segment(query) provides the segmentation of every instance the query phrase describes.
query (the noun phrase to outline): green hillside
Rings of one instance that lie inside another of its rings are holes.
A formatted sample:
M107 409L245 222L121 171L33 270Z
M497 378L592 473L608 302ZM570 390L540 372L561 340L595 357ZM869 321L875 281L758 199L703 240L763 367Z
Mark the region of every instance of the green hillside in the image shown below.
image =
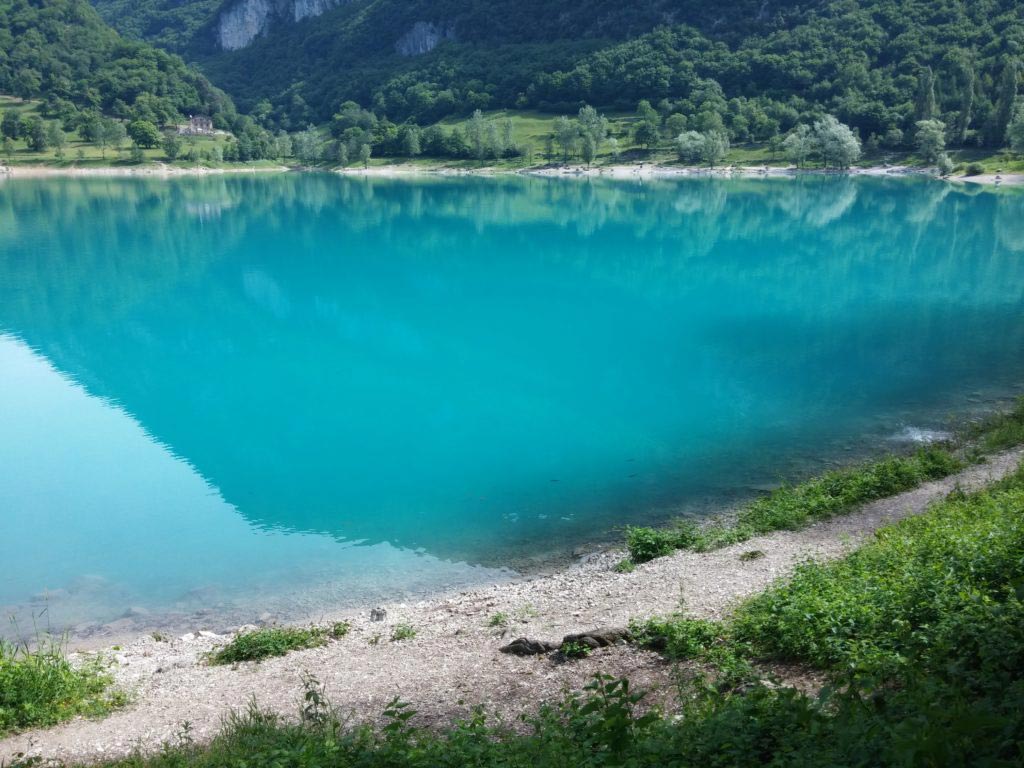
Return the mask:
M182 59L142 42L126 40L105 24L86 0L0 0L0 94L9 94L26 99L44 99L44 116L58 118L69 128L79 123L83 113L101 113L127 120L142 119L161 125L189 113L206 113L222 121L235 112L231 100Z
M724 124L733 141L763 140L829 112L858 130L863 140L907 131L925 115L944 120L952 146L1001 146L1020 79L1019 61L1024 50L1024 5L1014 0L840 0L742 0L718 4L703 0L644 0L629 4L595 0L355 0L298 23L278 18L240 50L223 51L217 43L220 16L253 0L206 0L176 4L174 0L94 0L110 21L123 31L183 50L247 109L259 109L269 126L291 130L329 119L341 103L350 99L393 121L426 124L479 109L527 109L570 114L585 102L606 110L634 109L639 98L652 101L664 114L682 113L701 131ZM417 24L428 24L437 38L411 56L398 50Z

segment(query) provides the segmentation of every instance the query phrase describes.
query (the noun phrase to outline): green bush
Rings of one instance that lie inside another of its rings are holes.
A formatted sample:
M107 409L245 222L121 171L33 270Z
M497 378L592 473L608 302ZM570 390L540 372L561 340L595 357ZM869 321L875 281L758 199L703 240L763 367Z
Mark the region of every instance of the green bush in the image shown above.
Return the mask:
M697 659L706 654L710 648L722 639L725 631L721 623L705 620L676 616L666 619L653 618L642 622L634 622L629 626L635 642L641 646L661 651L671 659Z
M647 527L629 527L626 531L627 546L631 561L635 564L646 562L653 559L667 555L678 549L687 549L696 541L698 534L697 526L693 523L688 521L683 521L665 529L658 529Z
M292 651L311 648L325 645L328 640L328 631L318 627L303 628L273 627L256 630L240 634L226 645L211 653L208 657L209 664L220 665L262 660L266 658L282 656Z
M113 680L98 657L80 666L71 665L61 644L49 638L42 638L37 649L31 650L25 645L16 646L0 640L0 736L15 731L36 727L53 725L78 715L103 716L127 701L124 694L110 688Z
M908 663L935 669L954 663L962 672L967 666L1000 668L1018 663L1024 671L1024 615L1017 590L1024 586L1024 472L1019 472L989 493L952 496L924 515L913 517L879 531L875 541L840 561L825 564L811 563L801 566L790 579L746 603L737 613L733 628L736 638L773 657L807 662L819 667L873 675L893 675ZM1020 643L1020 649L1012 654L1008 647Z
M406 640L410 640L415 638L417 634L417 630L411 625L407 623L400 623L395 626L392 631L391 638L391 642L400 642Z
M563 643L558 650L564 658L574 660L588 657L592 651L591 647L579 642L572 641Z
M972 176L984 174L986 169L982 163L972 162L967 164L965 171L965 176Z

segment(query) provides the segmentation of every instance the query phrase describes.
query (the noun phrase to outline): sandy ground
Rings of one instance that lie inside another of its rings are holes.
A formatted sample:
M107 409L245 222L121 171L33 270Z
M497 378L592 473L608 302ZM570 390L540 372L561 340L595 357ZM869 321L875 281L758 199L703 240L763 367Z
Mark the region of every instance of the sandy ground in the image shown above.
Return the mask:
M200 632L164 641L147 636L107 652L118 685L132 694L133 704L104 720L77 720L52 729L25 733L0 741L0 763L19 754L62 760L85 761L124 755L138 748L149 751L174 738L184 721L191 723L196 739L210 738L227 711L244 707L254 696L260 705L289 715L297 711L304 673L311 673L324 683L331 701L358 719L375 719L395 695L411 703L425 722L443 722L466 715L475 704L483 704L506 720L570 689L578 689L596 672L629 676L636 686L666 695L673 687L673 668L651 653L628 647L604 649L581 661L560 664L551 656L520 658L499 653L498 648L516 636L556 641L569 633L627 624L630 619L683 610L700 617L722 617L739 599L761 590L808 558L825 559L841 556L882 525L919 512L958 484L965 489L977 488L1012 471L1024 456L1024 449L1001 454L961 474L867 506L851 514L796 532L779 532L711 553L680 553L639 566L632 574L618 574L612 568L624 553L607 551L556 574L413 604L386 605L386 620L372 622L367 611L330 618L351 621L351 634L324 647L260 663L211 668L202 662L203 655L229 638ZM391 629L398 623L410 623L418 632L413 640L390 642ZM504 631L488 627L489 618L500 611L511 616L511 626ZM748 562L739 561L740 553L760 549L766 557Z

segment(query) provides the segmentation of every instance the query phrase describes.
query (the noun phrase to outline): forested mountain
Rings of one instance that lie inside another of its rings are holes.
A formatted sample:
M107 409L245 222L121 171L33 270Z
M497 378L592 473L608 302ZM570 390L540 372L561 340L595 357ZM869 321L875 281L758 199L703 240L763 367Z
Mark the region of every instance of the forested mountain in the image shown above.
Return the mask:
M641 99L654 103L666 130L725 131L732 142L764 141L830 113L882 146L904 146L919 120L941 119L949 146L1002 146L1016 103L1024 67L1024 2L1013 0L655 0L625 3L608 0L93 0L99 11L124 37L107 27L85 0L0 0L0 92L47 99L49 113L64 117L75 109L98 109L118 117L166 122L178 113L205 112L221 118L234 112L230 100L180 59L145 43L180 52L267 129L296 131L331 120L345 102L354 102L393 125L408 122L424 125L479 109L528 108L550 113L574 113L585 103L603 110L634 110ZM374 140L380 147L393 139L393 131Z
M144 37L186 53L247 109L255 109L269 126L291 128L329 119L343 101L353 100L394 121L428 122L478 109L513 107L569 112L588 102L603 109L633 109L640 98L661 105L662 114L681 113L701 129L723 123L734 139L765 138L825 112L834 113L867 138L909 129L924 116L944 119L953 144L1001 144L1020 77L1019 61L1024 48L1024 4L1017 0L777 0L641 0L632 3L587 0L93 0L110 21L126 34Z
M107 26L86 0L0 0L0 93L45 100L47 113L62 119L67 126L74 123L81 111L100 112L127 119L144 119L161 125L191 112L201 112L222 119L235 113L231 100L202 75L178 58L141 41L126 40Z

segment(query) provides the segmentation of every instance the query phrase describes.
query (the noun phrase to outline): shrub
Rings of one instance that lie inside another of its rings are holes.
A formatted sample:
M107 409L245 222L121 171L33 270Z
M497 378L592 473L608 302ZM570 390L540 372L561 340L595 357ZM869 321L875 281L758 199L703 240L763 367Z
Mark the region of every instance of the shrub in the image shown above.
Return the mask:
M697 525L688 521L681 521L666 529L658 529L646 527L629 527L626 532L627 546L631 560L635 564L646 562L653 559L667 555L678 549L689 548L696 540L698 533Z
M393 628L391 636L391 642L398 642L415 638L417 634L417 630L411 625L407 623L400 623Z
M562 656L567 659L581 659L589 656L592 650L589 646L582 643L571 641L562 644L559 650Z
M877 676L895 674L911 662L932 670L956 667L963 674L967 668L1005 670L1007 664L1024 669L1024 614L1015 586L1024 583L1024 472L1019 472L989 493L950 497L924 515L911 518L879 531L875 541L840 561L826 564L811 563L801 566L790 580L752 599L738 611L734 625L735 637L764 653L784 659L804 661L826 669L839 669ZM1009 651L1014 642L1021 646L1016 652Z
M101 716L126 703L127 699L123 693L110 689L113 680L98 657L80 666L73 665L68 659L61 643L49 638L41 638L37 649L31 650L25 645L16 646L0 640L0 735L28 728L53 725L79 715Z
M985 173L985 167L980 163L972 162L967 164L965 171L965 176L971 176L980 175Z
M630 629L635 641L638 645L660 651L670 658L677 659L696 659L705 654L723 635L723 626L716 622L679 616L675 616L667 619L652 618L642 622L631 622Z
M283 656L292 651L311 648L326 645L328 638L328 632L321 628L297 628L275 627L255 630L238 635L226 645L209 654L207 658L211 665L220 665L262 660L266 658Z

